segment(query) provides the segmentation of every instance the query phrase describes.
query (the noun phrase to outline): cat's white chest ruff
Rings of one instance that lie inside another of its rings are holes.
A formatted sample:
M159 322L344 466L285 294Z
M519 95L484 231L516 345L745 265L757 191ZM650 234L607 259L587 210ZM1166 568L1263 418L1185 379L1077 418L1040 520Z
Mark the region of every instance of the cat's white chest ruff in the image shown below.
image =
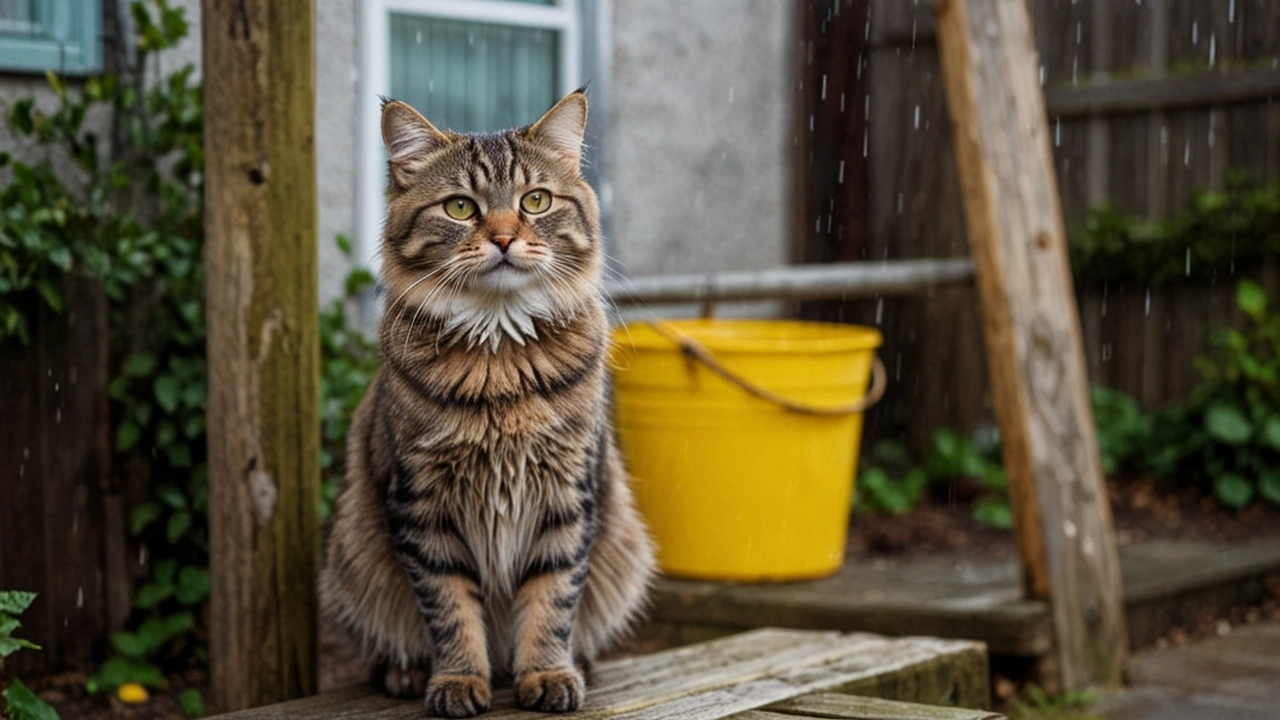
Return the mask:
M487 347L495 352L504 337L522 346L538 337L534 320L548 320L555 316L554 304L548 293L542 287L527 287L519 291L498 293L465 293L450 298L447 306L436 310L437 314L445 319L445 331L456 332L470 347Z

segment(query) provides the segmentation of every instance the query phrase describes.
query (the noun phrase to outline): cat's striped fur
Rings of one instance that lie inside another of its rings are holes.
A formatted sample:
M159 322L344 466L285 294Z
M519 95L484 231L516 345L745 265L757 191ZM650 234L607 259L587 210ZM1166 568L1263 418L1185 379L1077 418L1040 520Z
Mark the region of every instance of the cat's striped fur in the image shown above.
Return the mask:
M427 706L435 715L464 718L488 708L491 681L511 677L520 706L547 711L576 710L586 692L580 666L627 629L641 607L653 567L653 549L633 503L610 423L605 358L609 331L601 294L602 257L597 199L578 169L587 108L583 93L570 94L534 126L480 137L440 132L403 102L386 103L382 121L392 178L382 254L382 277L388 300L380 335L384 365L356 412L348 442L347 472L330 533L322 590L327 610L357 637L390 692L425 692ZM462 221L448 215L443 204L461 197L475 202L475 215ZM550 209L528 213L521 198L534 190L550 193Z

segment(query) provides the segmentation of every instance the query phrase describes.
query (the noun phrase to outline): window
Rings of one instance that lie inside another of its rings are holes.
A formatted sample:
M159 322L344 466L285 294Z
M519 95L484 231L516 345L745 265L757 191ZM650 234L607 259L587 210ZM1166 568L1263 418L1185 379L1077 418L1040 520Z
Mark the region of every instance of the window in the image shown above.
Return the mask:
M484 132L520 126L534 120L580 83L580 0L364 0L363 13L360 102L362 171L359 182L360 258L375 257L384 209L386 166L381 140L379 94L408 102L439 127L461 132Z
M42 72L49 70L70 75L93 73L101 69L101 44L100 40L101 0L0 0L0 71Z

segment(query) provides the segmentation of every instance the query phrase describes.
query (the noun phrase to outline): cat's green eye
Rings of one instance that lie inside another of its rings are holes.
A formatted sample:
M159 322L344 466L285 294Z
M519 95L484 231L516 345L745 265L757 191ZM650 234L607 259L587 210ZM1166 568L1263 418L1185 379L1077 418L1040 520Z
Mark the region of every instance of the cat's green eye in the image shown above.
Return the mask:
M459 196L450 198L444 202L444 206L446 213L452 218L458 220L465 220L469 219L475 215L477 211L477 207L475 202L468 198Z
M526 213L533 214L539 214L549 209L552 201L552 196L550 192L540 189L528 192L521 198L521 207Z

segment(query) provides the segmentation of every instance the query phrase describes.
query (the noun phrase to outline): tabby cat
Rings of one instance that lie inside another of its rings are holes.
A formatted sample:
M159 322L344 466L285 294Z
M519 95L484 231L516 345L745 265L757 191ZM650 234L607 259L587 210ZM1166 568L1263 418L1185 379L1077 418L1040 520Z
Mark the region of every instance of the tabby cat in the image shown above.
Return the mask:
M513 680L517 705L554 713L576 710L585 698L584 666L629 627L642 606L653 568L652 544L635 508L610 422L606 368L608 325L602 302L602 254L597 197L579 172L587 106L584 92L570 93L534 125L500 134L466 135L438 130L406 103L388 101L381 120L391 179L382 250L382 280L389 300L379 334L384 365L355 413L348 442L347 472L330 533L322 589L327 610L359 640L379 680L392 695L425 695L426 708L439 717L470 717L489 708L492 683Z

